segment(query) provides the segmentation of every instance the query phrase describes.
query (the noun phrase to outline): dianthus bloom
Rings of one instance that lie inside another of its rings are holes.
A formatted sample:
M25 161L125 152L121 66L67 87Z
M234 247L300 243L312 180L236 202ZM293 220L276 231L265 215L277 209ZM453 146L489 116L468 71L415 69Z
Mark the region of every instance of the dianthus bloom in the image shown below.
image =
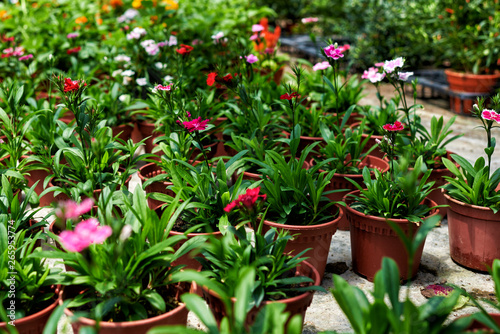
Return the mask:
M115 61L124 62L130 62L131 60L132 59L128 56L124 55L117 55L114 59Z
M291 100L293 98L299 97L299 96L297 92L292 92L291 94L287 93L284 94L280 96L280 99L285 100Z
M259 60L258 57L252 54L251 54L247 56L245 56L246 61L251 64L257 62Z
M184 56L190 55L189 54L193 49L193 47L188 45L181 44L179 49L176 50L176 52Z
M135 27L130 33L126 35L127 40L139 39L143 36L146 35L146 30L143 28Z
M203 120L202 122L201 117L196 118L198 119L194 119L190 121L186 121L182 123L186 129L190 132L197 131L201 131L205 130L207 125L209 121L209 119Z
M153 88L152 91L153 93L157 93L159 91L165 91L170 92L172 89L172 84L170 84L166 86L164 86L160 84L159 84Z
M207 79L207 85L212 87L215 82L216 76L217 78L217 74L216 72L212 72L208 74Z
M20 62L21 61L33 58L33 55L31 54L30 54L23 56L19 57Z
M75 219L91 210L94 203L94 199L90 198L85 199L79 204L71 200L60 203L59 207L56 209L55 214L58 218L63 219Z
M69 78L66 78L64 82L64 92L71 92L76 91L80 88L80 84L83 83L84 86L88 85L85 82L81 82L77 80L74 81Z
M247 189L246 193L239 195L237 199L228 204L223 210L228 213L237 207L244 207L251 211L255 206L258 199L261 198L264 200L266 199L266 194L259 195L260 187L251 189Z
M404 81L409 80L407 79L415 73L413 72L399 72L398 75L398 79L402 81Z
M495 122L500 123L500 114L493 110L484 109L481 114L482 118L486 120L497 121Z
M70 33L65 36L69 39L71 39L79 37L79 33Z
M366 79L370 80L371 83L376 83L381 81L385 78L386 74L384 73L380 73L378 69L374 67L370 67L369 69L364 71L363 75L361 77L362 79Z
M392 73L396 68L400 68L403 67L405 60L401 57L395 59L386 61L385 62L383 66L384 71L388 73Z
M61 232L59 239L63 247L70 252L80 252L92 244L98 244L103 242L112 234L112 230L110 226L100 226L96 218L90 218L77 224L74 231L65 231Z
M145 78L137 78L136 81L137 85L142 86L148 85L147 84L147 79Z
M265 29L262 25L258 24L254 24L253 26L252 24L252 32L254 33L262 31Z
M453 291L453 287L437 284L431 284L433 285L429 285L424 289L428 290L432 290L433 294L437 296L447 296Z
M343 54L344 48L342 47L335 47L335 45L331 45L323 49L327 57L334 58L332 59L336 60L345 56Z
M307 24L307 23L311 23L318 22L318 18L316 17L306 17L308 18L303 18L301 19L302 23Z
M400 131L404 129L404 125L401 122L397 121L393 124L387 124L383 126L383 129L387 131Z
M323 70L327 69L328 68L332 66L327 62L329 61L322 61L324 62L320 62L314 65L313 68L314 71Z
M67 54L70 55L74 53L78 53L81 49L81 46L77 46L79 47L72 48L67 50Z

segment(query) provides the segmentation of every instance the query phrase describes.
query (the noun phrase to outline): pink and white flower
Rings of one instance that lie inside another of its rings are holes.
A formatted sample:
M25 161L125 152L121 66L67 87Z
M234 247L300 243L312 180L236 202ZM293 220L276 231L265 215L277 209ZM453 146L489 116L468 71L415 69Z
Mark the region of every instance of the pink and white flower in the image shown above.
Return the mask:
M68 36L65 36L69 39L72 39L76 38L80 36L79 33L75 32L76 33L70 33L66 35Z
M172 87L172 84L166 85L168 86L164 86L160 84L159 84L153 88L152 91L153 93L157 93L159 91L171 91Z
M331 66L328 61L322 61L324 62L320 62L314 65L313 68L314 71L322 70L326 70L327 68L331 67Z
M258 24L254 24L253 26L252 24L252 32L255 33L259 32L264 30L264 27L262 25Z
M332 58L335 60L336 60L345 56L343 54L343 49L339 48L332 44L332 45L329 46L323 49L327 57Z
M318 22L318 18L316 17L306 17L308 18L303 18L301 19L302 23L306 24L311 23Z
M378 69L374 67L370 67L369 69L364 71L363 75L361 77L362 79L366 79L370 80L371 83L376 83L381 81L385 78L386 74L382 72L382 74Z
M90 218L77 224L74 231L64 231L60 233L59 240L60 242L65 249L71 252L80 252L92 244L99 244L104 242L112 234L112 230L110 226L100 226L98 220L94 218Z
M392 60L385 61L383 68L386 73L390 73L394 72L397 68L402 68L404 64L405 61L404 58L400 57Z
M117 55L114 59L115 61L120 62L127 62L127 63L131 61L131 58L129 56L123 55Z
M407 81L409 77L413 75L415 73L413 72L399 72L398 75L399 80L403 81Z
M497 121L495 122L500 123L500 114L498 114L495 110L483 109L483 111L481 113L482 118L486 120Z
M223 32L219 32L216 34L211 36L211 37L214 41L215 45L216 44L223 42L227 42L227 38L224 38L224 34Z
M126 35L127 40L139 39L143 36L146 35L146 30L143 28L135 27L130 33Z
M33 55L31 54L30 54L23 56L19 57L20 62L21 61L33 58Z
M258 57L252 54L251 54L247 56L245 56L246 61L251 64L252 64L258 61L259 60Z

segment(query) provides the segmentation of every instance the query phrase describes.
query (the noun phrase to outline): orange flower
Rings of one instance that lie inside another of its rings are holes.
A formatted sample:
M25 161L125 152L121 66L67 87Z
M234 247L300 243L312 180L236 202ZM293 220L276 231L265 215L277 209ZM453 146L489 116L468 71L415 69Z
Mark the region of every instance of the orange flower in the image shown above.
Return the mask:
M106 4L105 3L102 7L102 10L107 13L108 12L110 11L110 6Z
M98 18L96 21L97 25L101 25L103 22L102 18Z
M3 18L7 16L7 10L0 10L0 19L5 19Z
M152 23L156 22L158 20L158 16L156 15L154 15L150 17Z
M88 21L88 19L84 16L80 16L82 17L78 17L75 21L75 23L80 24L87 23Z
M454 14L454 10L450 8L447 8L444 10L450 14Z
M110 3L110 5L114 8L123 6L123 1L121 0L111 0Z

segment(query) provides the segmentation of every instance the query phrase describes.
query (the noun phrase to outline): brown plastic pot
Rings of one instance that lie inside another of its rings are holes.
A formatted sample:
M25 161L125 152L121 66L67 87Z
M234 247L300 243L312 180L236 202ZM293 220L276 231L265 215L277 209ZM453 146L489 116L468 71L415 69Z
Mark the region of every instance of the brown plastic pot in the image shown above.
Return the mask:
M164 314L150 318L141 320L125 322L100 322L100 328L98 334L146 334L151 329L157 326L176 325L186 325L187 323L188 310L184 304L180 304L179 306ZM94 327L96 326L96 322L91 319L80 317L71 324L74 333L79 333L81 327L87 326ZM65 316L72 317L74 313L69 309L64 309ZM62 293L59 302L61 306L66 297L66 293Z
M500 245L498 241L500 240L500 213L494 213L490 208L467 204L453 198L446 193L443 194L449 207L448 210L448 226L449 232L450 254L451 258L459 264L469 269L487 272L489 267L491 267L494 259L500 258Z
M467 327L466 331L469 332L474 332L483 331L480 333L494 333L494 331L485 325L474 319L471 324ZM498 313L489 313L489 314L495 322L496 324L500 326L500 314Z
M55 287L54 302L44 309L38 312L20 319L16 319L14 322L16 331L21 334L42 334L44 330L46 324L53 311L57 306L59 304L60 300L59 292L60 286ZM7 322L0 322L0 330L7 330ZM9 315L9 311L7 308L7 315Z
M431 173L427 181L434 181L435 183L432 188L432 192L427 196L439 205L447 205L446 200L442 191L440 187L446 184L448 182L443 178L446 176L450 177L454 177L454 174L450 172L447 168L443 166L443 168L433 168ZM443 217L447 216L449 208L445 207L440 208L440 213ZM454 152L447 151L446 159L453 161L450 155ZM456 167L460 166L455 162Z
M379 135L374 135L372 134L370 138L368 140L362 152L364 153L368 151L371 147L378 145L377 140L381 141L383 140L383 136ZM371 156L375 156L375 157L383 159L385 155L378 147L373 150L370 153ZM352 130L353 129L357 127L362 123L360 122L355 122L350 126ZM366 140L367 137L368 139L369 134L364 134L363 132L362 137L362 141Z
M368 215L366 215L350 207L350 205L353 201L352 197L347 195L343 198L347 205L346 210L347 218L350 224L351 245L352 263L354 272L372 282L376 273L381 269L382 261L383 257L390 257L397 263L400 274L400 279L404 281L408 279L416 276L420 262L424 246L425 240L418 249L413 260L413 264L410 276L409 271L408 254L404 245L396 233L386 221L386 218ZM404 219L389 219L398 225L404 232L408 236L413 236L417 232L419 228L416 224ZM431 208L437 204L431 200L427 198L423 202ZM428 217L434 216L439 213L439 209L433 209L430 213ZM359 195L359 189L348 194Z
M281 229L288 230L290 235L296 235L293 239L289 240L285 249L285 253L297 254L309 248L312 248L304 254L304 257L308 257L308 262L317 269L321 280L323 277L327 262L331 244L331 240L337 229L338 224L343 215L343 208L339 208L339 215L333 220L324 224L303 226L299 225L292 225L280 224L268 221L264 221L263 229L263 233L266 233L272 226L278 230Z
M500 73L490 74L477 74L458 72L449 69L445 71L449 85L449 89L454 92L480 93L478 94L493 92L497 83L500 78ZM451 110L457 113L470 114L474 101L473 99L461 99L457 96L450 96L450 102Z
M147 153L151 153L153 148L153 140L157 137L161 135L159 132L155 132L156 128L155 124L153 123L149 123L145 121L142 121L138 123L138 127L141 134L143 138L147 138L145 141L145 152Z
M119 136L117 137L122 140L127 141L132 138L132 133L135 127L131 124L123 124L121 125L115 126L111 128L113 137Z
M285 304L285 312L289 312L289 319L295 315L299 314L304 319L307 308L309 307L313 299L314 291L309 291L294 297L277 301L265 301L258 307L253 307L247 314L245 324L248 328L254 323L259 312L264 305L277 302ZM212 291L201 287L202 295L214 315L216 320L219 325L226 312L224 305L217 294ZM321 277L315 267L306 261L302 261L296 271L296 275L306 276L313 279L314 282L310 285L320 285L321 281ZM193 290L195 291L200 288L193 281ZM233 298L233 303L237 300Z
M152 162L143 166L139 169L138 175L143 185L149 178L151 178L161 174L166 174L166 171L156 164L157 163ZM166 187L173 185L173 183L164 181L165 182L154 182L150 184L144 188L146 194L155 193L160 193L169 195L175 198L175 193ZM155 209L165 203L148 197L148 204L151 209Z
M361 185L363 184L363 176L360 174L339 174L335 173L330 182L326 187L324 191L329 191L341 189L346 189L348 190L333 193L326 195L331 201L342 201L345 195L353 190L358 189L353 185L354 184L345 178L349 178ZM377 169L385 174L389 169L389 164L382 159L377 157L368 155L361 162L359 166L362 170L365 166L371 169ZM350 228L349 222L345 214L340 221L339 220L338 230L348 231ZM315 161L312 159L310 163L312 165ZM375 173L371 172L372 178ZM319 171L323 173L323 170Z

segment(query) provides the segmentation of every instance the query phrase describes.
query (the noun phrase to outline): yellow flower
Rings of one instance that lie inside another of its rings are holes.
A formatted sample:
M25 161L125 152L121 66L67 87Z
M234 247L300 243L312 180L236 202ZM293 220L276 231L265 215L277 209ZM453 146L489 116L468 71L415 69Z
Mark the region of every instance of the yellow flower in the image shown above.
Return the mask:
M166 10L177 10L179 7L178 3L176 1L172 0L163 0L162 3L165 7Z
M0 10L0 19L3 19L5 15L6 17L7 15L7 10Z
M80 24L87 23L88 21L88 19L84 16L80 16L82 17L78 17L75 21L75 23Z
M132 3L132 7L136 9L140 8L142 4L141 5L142 1L143 0L134 0Z

